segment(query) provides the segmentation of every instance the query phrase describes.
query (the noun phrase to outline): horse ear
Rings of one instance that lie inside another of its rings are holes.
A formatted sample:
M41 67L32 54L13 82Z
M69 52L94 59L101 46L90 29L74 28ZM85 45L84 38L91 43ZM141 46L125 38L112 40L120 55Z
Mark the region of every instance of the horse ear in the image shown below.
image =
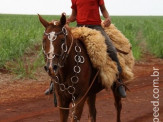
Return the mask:
M66 23L66 13L62 13L62 15L60 19L60 22L63 27Z
M42 24L45 28L48 26L49 26L49 22L48 22L45 20L38 14L39 19Z

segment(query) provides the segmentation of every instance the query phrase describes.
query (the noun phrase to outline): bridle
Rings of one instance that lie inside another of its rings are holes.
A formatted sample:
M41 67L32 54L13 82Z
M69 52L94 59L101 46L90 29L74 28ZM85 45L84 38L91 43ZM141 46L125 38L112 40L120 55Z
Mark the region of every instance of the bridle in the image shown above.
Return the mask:
M43 47L41 48L43 48L43 52L45 56L45 58L49 60L53 60L55 57L59 57L57 64L58 67L63 67L66 59L68 56L72 48L73 42L74 40L72 34L71 37L72 38L71 43L69 48L68 50L67 41L67 37L68 33L67 29L63 26L61 31L59 32L55 32L53 31L48 33L44 32L44 35L47 36L48 36L48 40L50 41L50 48L53 48L54 49L53 42L54 41L57 39L58 35L59 35L63 34L64 36L64 41L61 46L61 54L55 54L53 49L52 51L51 49L47 54L45 51ZM49 55L51 54L52 56Z

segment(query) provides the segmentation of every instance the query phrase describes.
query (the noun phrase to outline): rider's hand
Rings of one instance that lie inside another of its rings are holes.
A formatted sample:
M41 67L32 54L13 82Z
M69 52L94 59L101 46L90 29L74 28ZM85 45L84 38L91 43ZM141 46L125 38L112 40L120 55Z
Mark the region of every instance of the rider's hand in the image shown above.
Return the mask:
M106 27L110 26L111 22L111 18L109 17L105 19L103 23L104 25L104 27Z

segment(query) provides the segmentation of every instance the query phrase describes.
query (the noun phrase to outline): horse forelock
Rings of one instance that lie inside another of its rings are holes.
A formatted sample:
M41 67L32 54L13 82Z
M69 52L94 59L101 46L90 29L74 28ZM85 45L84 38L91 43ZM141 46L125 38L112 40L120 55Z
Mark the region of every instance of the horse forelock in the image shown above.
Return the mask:
M59 25L59 21L55 20L54 20L49 23L55 26L58 26Z

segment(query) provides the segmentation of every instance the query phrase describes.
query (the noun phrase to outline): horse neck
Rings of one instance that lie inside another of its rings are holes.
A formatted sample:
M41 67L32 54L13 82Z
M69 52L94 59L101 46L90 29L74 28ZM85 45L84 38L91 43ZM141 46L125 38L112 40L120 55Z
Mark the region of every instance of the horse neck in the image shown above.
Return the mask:
M72 46L67 58L65 61L64 67L63 67L60 72L63 76L65 73L65 75L69 74L68 75L72 74L71 75L74 73L74 66L78 65L77 64L75 61L75 59L74 59L77 54L77 51L76 53L75 48L76 44L79 44L82 51L83 50L84 50L83 44L82 46L80 42L79 41L79 40L74 39L73 41L73 38L70 36L72 35L68 35L67 43L68 51L71 45L72 42ZM81 54L83 53L85 52L81 52Z
M64 67L61 68L61 72L62 74L66 73L67 75L67 72L71 70L73 67L74 62L73 64L74 61L75 63L74 59L75 53L74 49L76 44L76 40L73 40L73 38L71 34L67 35L67 37L66 42L68 50L67 48L67 50L71 52L67 52L67 57L65 61Z

